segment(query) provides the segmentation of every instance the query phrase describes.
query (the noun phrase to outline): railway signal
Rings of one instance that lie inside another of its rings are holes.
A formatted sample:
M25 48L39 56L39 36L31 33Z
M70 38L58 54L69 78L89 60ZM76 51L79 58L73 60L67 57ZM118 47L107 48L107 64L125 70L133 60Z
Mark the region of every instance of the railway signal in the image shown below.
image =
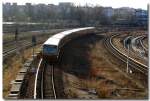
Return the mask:
M33 60L34 62L34 46L36 46L36 39L35 35L32 35L32 44L33 50L32 57L33 55ZM33 64L34 64L35 63L33 63Z
M131 44L131 38L129 38L126 42L127 45Z
M131 38L128 38L125 43L127 48L129 47L127 46L131 44Z
M35 72L35 63L34 56L35 58L34 51L34 46L36 46L36 36L34 35L32 35L32 44L33 50L32 54L33 60L32 67L32 71Z
M35 46L36 46L36 38L33 34L32 39L32 45Z
M17 42L18 38L18 28L16 28L15 33L15 39Z
M36 46L36 38L33 34L32 38L32 42L33 50L33 60L34 58L34 46Z

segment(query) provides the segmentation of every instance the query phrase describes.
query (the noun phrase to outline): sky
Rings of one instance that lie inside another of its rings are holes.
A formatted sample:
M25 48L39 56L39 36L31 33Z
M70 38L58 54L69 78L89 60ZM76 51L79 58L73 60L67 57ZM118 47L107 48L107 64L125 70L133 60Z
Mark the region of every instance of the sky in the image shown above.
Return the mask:
M145 9L146 11L147 7L148 2L150 5L150 0L2 0L3 3L9 2L11 3L15 2L20 5L22 5L28 2L34 4L42 3L49 4L54 4L58 5L60 1L61 2L71 2L75 4L76 5L83 5L87 4L95 6L97 5L107 7L111 7L115 8L124 7L139 8Z

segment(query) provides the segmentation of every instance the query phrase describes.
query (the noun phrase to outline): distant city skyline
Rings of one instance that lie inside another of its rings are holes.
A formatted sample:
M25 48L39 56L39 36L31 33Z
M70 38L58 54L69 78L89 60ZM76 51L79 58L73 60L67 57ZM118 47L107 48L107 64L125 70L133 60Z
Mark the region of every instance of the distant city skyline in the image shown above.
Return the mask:
M26 3L38 4L40 3L49 4L53 4L57 5L61 2L70 2L76 5L80 5L82 6L87 4L91 6L96 6L96 5L100 6L109 7L117 8L124 7L128 7L137 9L140 8L146 10L147 10L147 5L150 4L150 0L77 0L79 1L75 0L27 0L29 1L25 0L2 0L2 3L8 3L6 2L13 3L17 3L19 5L24 5Z

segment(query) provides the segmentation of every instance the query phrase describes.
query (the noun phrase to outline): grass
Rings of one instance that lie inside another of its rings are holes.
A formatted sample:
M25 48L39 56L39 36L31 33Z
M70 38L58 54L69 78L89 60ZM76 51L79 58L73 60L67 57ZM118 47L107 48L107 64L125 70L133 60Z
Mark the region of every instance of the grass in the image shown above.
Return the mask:
M92 79L91 79L88 84L87 82L88 88L96 88L96 90L100 98L119 98L117 94L116 92L116 88L119 87L123 87L136 88L140 87L139 85L134 83L119 71L115 68L119 65L113 62L114 61L107 52L102 46L102 43L98 42L100 43L96 43L94 47L92 48L91 53L90 59L91 61L91 71L90 76ZM123 93L126 95L122 95L122 98L126 96L126 98L135 98L138 96L134 96L129 92L131 94L125 94L126 92ZM132 92L133 94L137 94L142 97L144 97L142 93L140 94L141 93ZM116 94L113 94L116 96L112 96L112 92L115 92ZM93 79L94 78L99 78L97 79Z
M20 67L21 69L24 63L19 55L17 55L15 56L11 58L10 58L8 62L7 61L5 65L4 63L4 67L2 67L6 69L3 69L3 96L5 99L8 95L11 87L11 84L10 84L12 80L14 80L17 74L20 69ZM32 53L32 48L28 49L23 52L26 53L22 56L24 56L24 61L25 61L29 58L31 57ZM36 50L37 50L39 46L36 46Z
M10 68L7 68L7 70L5 69L3 77L3 93L5 98L8 94L11 87L10 83L12 83L10 82L16 78L14 77L18 74L17 73L21 67L22 63L21 65L20 59L16 60L15 59L16 58L14 58L11 60L16 62L13 62L11 65L10 63Z
M11 33L7 34L4 34L3 37L4 42L6 40L11 40L15 38L15 35Z
M141 83L140 85L138 81L137 83L135 79L134 81L135 81L134 83L132 79L129 79L129 77L125 75L122 71L119 70L120 66L121 68L124 66L118 63L120 62L116 63L116 61L112 56L108 54L106 50L100 45L102 43L97 43L93 49L91 53L92 63L92 68L95 73L92 73L97 76L105 77L106 79L106 81L103 81L105 79L100 79L101 83L99 85L101 88L96 91L100 92L100 97L108 97L109 99L109 94L111 90L113 91L117 87L123 87L136 88L140 88L138 89L142 88ZM137 94L139 95L138 97L136 96L133 97L133 95L131 93L126 95L125 93L127 92L124 92L125 96L127 96L127 98L132 98L136 97L134 98L142 97L140 98L144 97L142 93L139 93L133 92L133 94ZM110 84L107 84L108 80ZM98 59L101 57L103 59ZM93 58L93 57L97 57L98 58ZM145 94L147 93L143 93ZM144 95L146 96L148 95ZM98 88L98 85L97 86ZM123 99L123 96L122 97Z

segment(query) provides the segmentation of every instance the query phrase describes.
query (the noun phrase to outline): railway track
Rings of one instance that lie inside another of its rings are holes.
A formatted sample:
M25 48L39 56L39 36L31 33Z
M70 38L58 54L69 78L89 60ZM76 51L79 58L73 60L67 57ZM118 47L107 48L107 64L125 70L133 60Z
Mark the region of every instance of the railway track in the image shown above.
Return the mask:
M10 43L4 44L3 45L3 54L8 52L9 51L14 49L17 48L17 45L22 45L22 46L28 43L31 43L30 40L24 40L20 41L16 41L18 42L14 41Z
M16 46L10 49L6 50L3 51L3 57L4 59L14 53L19 50L25 49L32 46L32 43L26 40L27 41L24 41L21 43L22 42L18 43L18 47ZM43 40L38 40L37 44L39 44L43 43Z
M43 81L42 85L43 84L41 88L43 89L43 91L41 90L43 95L42 98L43 99L56 99L56 95L54 81L54 73L53 68L54 70L53 65L49 65L45 67L43 72L41 73L43 73L42 76L43 74L42 78L43 76L42 83Z
M20 49L24 49L24 48L32 46L32 43L28 42L27 43L23 43L20 45L21 46L17 48L17 47L12 48L8 50L6 50L3 52L3 56L4 58L13 53Z
M141 37L143 38L139 40L141 45L146 52L148 52L148 49L144 46L143 41L145 37Z
M104 40L104 44L107 49L115 56L122 61L126 63L127 62L127 58L128 56L127 55L123 53L115 47L112 43L112 38L116 36L117 35L112 35L114 36L108 37ZM135 69L139 71L145 75L148 75L148 66L145 65L133 59L134 58L129 57L129 65Z
M38 66L36 74L35 82L34 91L34 99L55 99L57 98L55 89L54 76L54 69L53 65L45 64L43 60L44 59L41 59Z
M143 40L144 36L139 36L135 37L132 41L132 45L133 43L132 47L138 47L136 48L142 50L145 48L142 46L142 41L140 40ZM136 49L132 48L135 50L136 50Z
M142 41L145 36L141 35L142 36L138 36L131 40L133 41L131 41L132 45L131 46L133 47L131 47L134 52L136 53L139 58L140 59L144 59L144 62L145 60L147 64L148 60L148 49L145 48L142 42Z
M10 43L5 44L7 43L4 44L3 42L3 47L4 45L3 50L4 52L15 47L16 46L16 41L14 41ZM19 43L23 43L30 42L30 40L18 40L17 42Z

